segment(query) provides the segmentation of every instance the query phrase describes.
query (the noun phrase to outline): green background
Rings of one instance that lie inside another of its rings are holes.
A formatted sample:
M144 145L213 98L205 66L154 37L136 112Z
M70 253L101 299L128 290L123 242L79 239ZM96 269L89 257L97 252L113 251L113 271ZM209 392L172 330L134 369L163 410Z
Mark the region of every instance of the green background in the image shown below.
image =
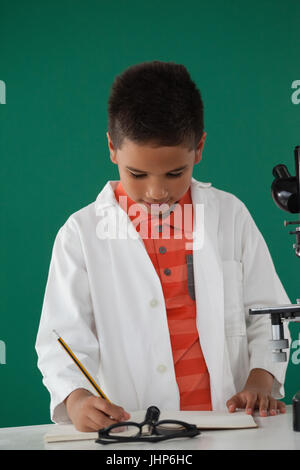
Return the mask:
M205 109L205 129L207 136L201 163L195 166L193 176L200 181L210 181L216 187L233 193L247 205L268 245L277 271L293 304L300 295L299 279L300 263L293 250L294 238L283 225L284 219L295 220L295 216L282 211L275 206L270 193L273 166L284 162L294 176L294 147L300 144L300 106L291 102L291 83L300 78L299 61L300 53L299 30L300 4L298 0L255 0L251 2L239 0L152 1L52 0L0 0L0 79L6 83L6 104L0 107L1 200L1 302L0 339L6 343L6 364L0 365L0 427L49 423L49 393L43 386L34 348L54 239L58 230L71 214L93 201L108 180L119 179L118 168L110 162L106 136L107 126L107 100L114 77L130 65L151 60L173 61L184 64L202 93ZM289 361L287 374L285 403L290 403L293 395L300 387L300 366ZM300 323L289 325L293 340L298 340Z

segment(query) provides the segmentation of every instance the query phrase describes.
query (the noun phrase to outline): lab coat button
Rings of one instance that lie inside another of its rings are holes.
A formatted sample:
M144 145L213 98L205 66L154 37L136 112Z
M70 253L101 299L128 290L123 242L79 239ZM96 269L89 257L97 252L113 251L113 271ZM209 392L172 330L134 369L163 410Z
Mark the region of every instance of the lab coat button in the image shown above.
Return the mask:
M161 364L157 367L157 371L162 373L166 371L166 366L162 364Z
M152 299L150 302L150 306L152 307L156 307L158 305L158 301L156 299Z

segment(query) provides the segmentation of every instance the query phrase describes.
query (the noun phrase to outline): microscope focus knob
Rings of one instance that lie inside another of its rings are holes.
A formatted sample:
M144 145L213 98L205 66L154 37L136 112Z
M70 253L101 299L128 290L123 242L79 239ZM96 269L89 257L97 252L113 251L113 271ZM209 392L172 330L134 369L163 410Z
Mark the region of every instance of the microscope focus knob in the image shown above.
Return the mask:
M275 362L279 363L280 362L286 362L287 360L287 353L285 352L274 352L273 350L272 355L272 361Z
M270 340L269 343L269 349L276 350L286 349L289 347L289 343L288 339L279 339L277 340Z
M270 340L269 343L269 347L272 351L272 361L275 362L286 362L287 360L287 353L283 351L282 350L282 349L286 349L289 347L289 343L288 339L279 339L277 340Z

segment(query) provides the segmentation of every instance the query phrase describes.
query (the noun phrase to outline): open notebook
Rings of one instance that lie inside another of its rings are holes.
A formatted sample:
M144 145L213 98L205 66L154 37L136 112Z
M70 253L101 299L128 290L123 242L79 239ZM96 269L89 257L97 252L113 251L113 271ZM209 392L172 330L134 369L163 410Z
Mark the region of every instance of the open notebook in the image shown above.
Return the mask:
M251 415L247 415L244 410L233 412L235 413L210 411L169 411L161 411L160 420L169 419L184 421L193 424L197 425L198 429L205 429L209 430L216 429L232 429L253 428L258 427ZM64 424L60 425L55 425L51 431L44 435L44 442L52 442L80 440L94 440L98 438L97 432L78 432L72 424ZM145 419L146 410L131 411L129 421L141 422ZM124 431L125 436L126 431Z

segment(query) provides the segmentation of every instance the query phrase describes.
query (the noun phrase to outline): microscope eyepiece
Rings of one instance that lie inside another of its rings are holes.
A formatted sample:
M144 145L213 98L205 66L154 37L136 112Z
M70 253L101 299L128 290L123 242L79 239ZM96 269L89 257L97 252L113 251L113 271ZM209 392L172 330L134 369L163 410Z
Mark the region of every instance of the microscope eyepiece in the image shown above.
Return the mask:
M283 178L287 178L291 177L291 176L285 164L278 164L273 168L272 173L275 178L279 178L279 179Z

